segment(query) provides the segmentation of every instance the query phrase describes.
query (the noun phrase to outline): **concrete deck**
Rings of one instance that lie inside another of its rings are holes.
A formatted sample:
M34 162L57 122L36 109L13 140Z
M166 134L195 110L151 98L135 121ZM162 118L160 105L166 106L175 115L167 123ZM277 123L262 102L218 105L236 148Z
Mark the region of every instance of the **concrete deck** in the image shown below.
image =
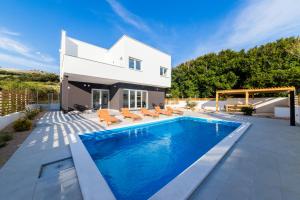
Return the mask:
M282 120L263 118L250 117L226 115L216 115L214 114L210 116L226 119L244 121L250 121L252 125L246 134L240 140L236 145L222 161L193 194L190 199L195 199L216 200L214 199L231 200L239 199L248 200L287 200L300 199L300 127L291 127L288 120Z
M254 123L233 149L192 195L191 199L300 199L300 127L290 127L288 121L263 118L223 115L187 113L187 115L222 118L232 120L249 121ZM46 113L40 120L37 126L13 156L0 170L0 199L82 199L81 193L68 144L73 141L74 134L96 131L106 129L103 123L99 124L96 114L85 114L81 116L76 114L69 114L65 115L58 111ZM123 122L110 128L133 123L130 119L123 120ZM151 117L147 117L142 121L153 121Z

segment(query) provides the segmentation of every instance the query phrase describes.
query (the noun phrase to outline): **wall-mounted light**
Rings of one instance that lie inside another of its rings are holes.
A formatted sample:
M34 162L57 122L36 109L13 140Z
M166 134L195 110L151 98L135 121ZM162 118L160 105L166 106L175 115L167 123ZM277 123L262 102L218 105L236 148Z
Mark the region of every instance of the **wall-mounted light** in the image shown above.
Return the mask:
M70 90L70 86L68 86L67 89Z

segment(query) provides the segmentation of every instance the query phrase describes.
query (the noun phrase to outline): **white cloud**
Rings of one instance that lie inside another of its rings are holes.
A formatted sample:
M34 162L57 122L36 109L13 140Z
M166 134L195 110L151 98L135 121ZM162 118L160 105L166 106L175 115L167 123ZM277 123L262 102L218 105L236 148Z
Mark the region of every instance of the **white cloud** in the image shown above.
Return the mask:
M147 31L149 31L150 30L148 26L136 15L131 12L124 7L118 2L115 0L106 0L113 10L118 16L122 18L122 20L126 22L126 23L131 25L135 27L140 30Z
M300 0L248 0L246 4L245 4L227 18L217 32L217 34L211 37L207 42L203 43L197 47L196 53L201 54L213 51L218 51L224 49L230 48L234 49L249 48L260 44L278 39L281 37L296 36L300 34Z
M1 28L0 31L0 65L7 65L5 66L12 65L13 67L24 66L30 67L32 68L36 67L41 69L42 66L44 66L52 68L55 66L55 62L56 60L52 57L46 54L44 54L39 51L34 50L34 48L30 47L24 43L20 42L20 38L17 38L20 34L9 30L5 28Z
M5 50L18 53L23 55L27 55L29 52L29 48L23 44L19 42L14 39L4 36L0 34L0 48Z
M0 33L3 34L14 36L19 36L20 34L20 33L12 31L4 27L0 27Z
M2 63L8 67L28 67L32 69L39 68L37 69L42 69L46 71L56 71L58 67L57 65L53 64L46 63L37 61L23 57L12 55L5 53L0 53L0 57L1 63Z
M249 4L240 12L235 20L234 20L232 33L228 39L228 43L233 46L244 44L250 44L254 42L260 42L270 38L280 37L285 35L298 34L300 33L300 0L256 0L254 1L249 1Z

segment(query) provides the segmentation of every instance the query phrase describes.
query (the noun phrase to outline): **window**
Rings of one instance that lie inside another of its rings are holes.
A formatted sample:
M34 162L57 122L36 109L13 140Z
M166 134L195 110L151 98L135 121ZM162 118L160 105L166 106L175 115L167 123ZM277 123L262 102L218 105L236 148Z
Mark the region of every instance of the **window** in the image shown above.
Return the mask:
M167 76L167 68L163 67L160 67L160 75L163 76Z
M130 96L129 100L130 104L129 103L130 107L131 108L135 108L136 102L135 98L136 100L135 96L136 98L135 90L130 90Z
M141 70L141 60L140 60L133 58L130 57L129 60L129 69L140 70Z
M130 58L129 59L129 67L130 69L134 69L135 61L134 59Z
M136 91L136 100L137 108L141 108L142 103L141 100L141 95L142 95L141 91Z
M136 70L141 70L141 61L140 60L136 60Z
M125 107L131 109L138 109L142 107L148 108L148 93L147 91L139 90L134 90L124 89L123 92L123 107Z

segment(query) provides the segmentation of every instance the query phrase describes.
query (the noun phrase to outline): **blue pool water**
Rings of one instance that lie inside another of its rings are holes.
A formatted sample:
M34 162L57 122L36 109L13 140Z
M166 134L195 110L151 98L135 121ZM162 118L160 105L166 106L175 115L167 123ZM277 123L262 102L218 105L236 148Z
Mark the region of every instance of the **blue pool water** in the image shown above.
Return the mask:
M239 123L219 121L208 121L204 119L188 117L180 117L175 119L148 124L99 132L80 136L83 142L101 173L104 177L117 199L146 199L150 197L197 160L220 141L238 127Z

